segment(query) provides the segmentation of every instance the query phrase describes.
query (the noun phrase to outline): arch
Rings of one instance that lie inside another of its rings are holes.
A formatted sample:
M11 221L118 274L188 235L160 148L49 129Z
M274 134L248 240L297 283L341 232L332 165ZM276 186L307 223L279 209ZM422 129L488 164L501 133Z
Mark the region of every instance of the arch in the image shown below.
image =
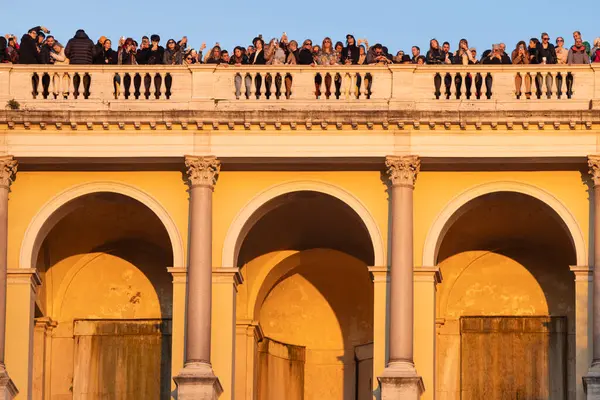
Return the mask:
M349 192L329 183L310 180L312 181L293 181L275 185L261 192L242 208L233 221L229 228L224 240L222 256L222 268L236 267L239 252L246 236L252 227L265 215L270 211L280 206L285 201L284 194L303 191L312 191L328 195L338 199L350 207L359 217L365 226L373 245L375 266L385 266L385 261L382 237L376 222L364 204Z
M437 262L437 257L440 246L446 234L455 221L470 208L466 205L473 200L487 194L498 192L515 192L530 196L543 202L553 210L560 219L571 239L576 255L577 265L583 266L587 264L586 248L583 234L574 216L566 206L552 194L542 189L527 183L508 181L491 182L472 187L451 200L436 218L427 235L424 246L422 266L435 266Z
M109 181L98 181L77 185L67 189L54 197L45 204L32 219L25 233L21 247L19 262L19 268L30 268L35 265L40 248L47 235L58 222L76 207L76 199L89 194L105 192L120 194L136 200L148 208L159 218L168 234L172 247L174 267L184 267L184 256L183 241L175 223L165 208L152 196L138 188L121 182Z

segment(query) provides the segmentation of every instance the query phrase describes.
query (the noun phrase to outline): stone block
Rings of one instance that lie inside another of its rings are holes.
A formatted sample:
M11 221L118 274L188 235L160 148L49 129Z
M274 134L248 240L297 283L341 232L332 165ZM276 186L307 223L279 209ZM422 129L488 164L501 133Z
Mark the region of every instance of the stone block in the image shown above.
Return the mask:
M178 375L173 378L177 386L177 400L217 400L224 390L209 364L203 363L188 363L181 371Z

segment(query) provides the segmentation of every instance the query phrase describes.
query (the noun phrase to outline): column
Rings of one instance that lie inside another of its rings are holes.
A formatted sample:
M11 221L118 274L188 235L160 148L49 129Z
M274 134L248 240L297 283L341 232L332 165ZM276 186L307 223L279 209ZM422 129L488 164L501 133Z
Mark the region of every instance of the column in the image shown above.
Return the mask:
M215 400L219 397L223 390L219 381L213 371L210 360L211 342L212 267L212 199L213 191L220 169L220 162L213 156L204 157L186 156L185 161L189 182L190 209L189 214L189 238L188 287L186 305L185 364L179 375L173 378L178 388L178 400Z
M388 156L385 161L391 185L390 193L391 227L390 243L391 247L390 278L390 293L389 356L389 361L382 375L378 377L381 387L381 400L403 399L407 400L418 399L424 391L423 380L417 373L413 360L413 286L413 191L417 175L420 169L420 159L416 156Z
M588 399L600 399L600 273L596 273L594 268L593 281L593 305L592 318L593 322L592 337L592 360L590 368L586 376L583 378L584 390ZM600 261L600 156L588 156L588 163L593 182L593 219L592 223L593 231L593 242L589 246L593 246L594 264Z
M422 400L430 400L435 398L435 368L436 346L436 296L437 286L442 279L439 267L427 267L423 266L414 268L414 294L415 302L414 306L415 316L414 322L415 352L414 358L419 367L419 372L423 379L424 385L430 389L422 395Z
M5 339L6 317L7 281L7 250L8 244L7 240L8 228L8 199L9 189L17 170L17 161L11 156L0 157L0 400L11 399L17 395L18 391L15 385L9 376L5 364Z
M576 388L576 400L582 400L586 398L583 387L580 383L587 374L591 360L590 356L592 345L591 325L593 306L592 290L593 274L593 269L586 266L573 266L569 267L575 276L575 350L576 372L575 376Z
M238 268L218 268L213 270L212 280L213 284L213 292L212 296L213 304L217 305L218 310L212 314L212 365L215 372L218 376L224 391L220 400L230 400L234 398L235 365L236 301L237 288L242 282L242 278Z

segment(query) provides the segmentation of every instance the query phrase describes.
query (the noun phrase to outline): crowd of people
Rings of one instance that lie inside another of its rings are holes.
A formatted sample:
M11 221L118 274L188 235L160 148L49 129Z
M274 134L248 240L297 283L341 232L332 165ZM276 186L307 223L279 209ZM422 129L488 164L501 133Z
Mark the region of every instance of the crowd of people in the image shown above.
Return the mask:
M132 38L120 37L115 51L112 40L102 35L95 44L83 30L78 30L64 47L43 25L31 28L18 42L16 35L8 34L0 38L0 63L27 64L53 64L146 65L179 65L202 64L247 65L297 64L304 65L425 64L559 64L587 64L600 61L600 38L596 38L592 45L582 39L580 32L573 32L573 46L565 47L565 38L557 37L553 45L548 33L542 33L541 40L532 37L528 43L521 40L509 54L504 43L495 44L479 56L475 48L469 47L467 39L460 39L456 50L452 51L450 43L445 41L441 46L436 39L431 39L424 56L418 46L412 46L410 55L400 50L394 55L390 54L388 48L379 43L370 46L366 39L357 39L351 34L346 35L345 43L341 41L334 42L328 37L324 38L320 45L309 39L304 40L301 45L295 40L289 40L285 32L280 39L274 38L265 43L261 34L253 39L251 45L235 47L231 53L217 43L205 55L206 43L202 44L197 50L190 47L185 36L179 40L168 39L165 47L161 46L161 37L156 34L142 37L139 43Z

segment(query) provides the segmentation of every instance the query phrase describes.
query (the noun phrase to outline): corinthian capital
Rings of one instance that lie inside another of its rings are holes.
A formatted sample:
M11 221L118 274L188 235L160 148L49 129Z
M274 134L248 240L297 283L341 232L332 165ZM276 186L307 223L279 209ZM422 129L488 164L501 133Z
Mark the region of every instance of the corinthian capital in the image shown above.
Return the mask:
M387 156L385 162L390 180L393 186L405 186L413 188L415 184L417 175L420 170L420 159L416 156Z
M596 155L589 155L588 158L589 173L592 177L594 183L594 187L600 185L600 156Z
M2 156L0 159L0 187L9 188L14 179L14 177L17 171L18 162L11 156Z
M220 169L220 161L214 156L199 157L195 156L185 156L185 163L187 170L188 178L191 186L204 186L209 187L212 189L216 183Z

